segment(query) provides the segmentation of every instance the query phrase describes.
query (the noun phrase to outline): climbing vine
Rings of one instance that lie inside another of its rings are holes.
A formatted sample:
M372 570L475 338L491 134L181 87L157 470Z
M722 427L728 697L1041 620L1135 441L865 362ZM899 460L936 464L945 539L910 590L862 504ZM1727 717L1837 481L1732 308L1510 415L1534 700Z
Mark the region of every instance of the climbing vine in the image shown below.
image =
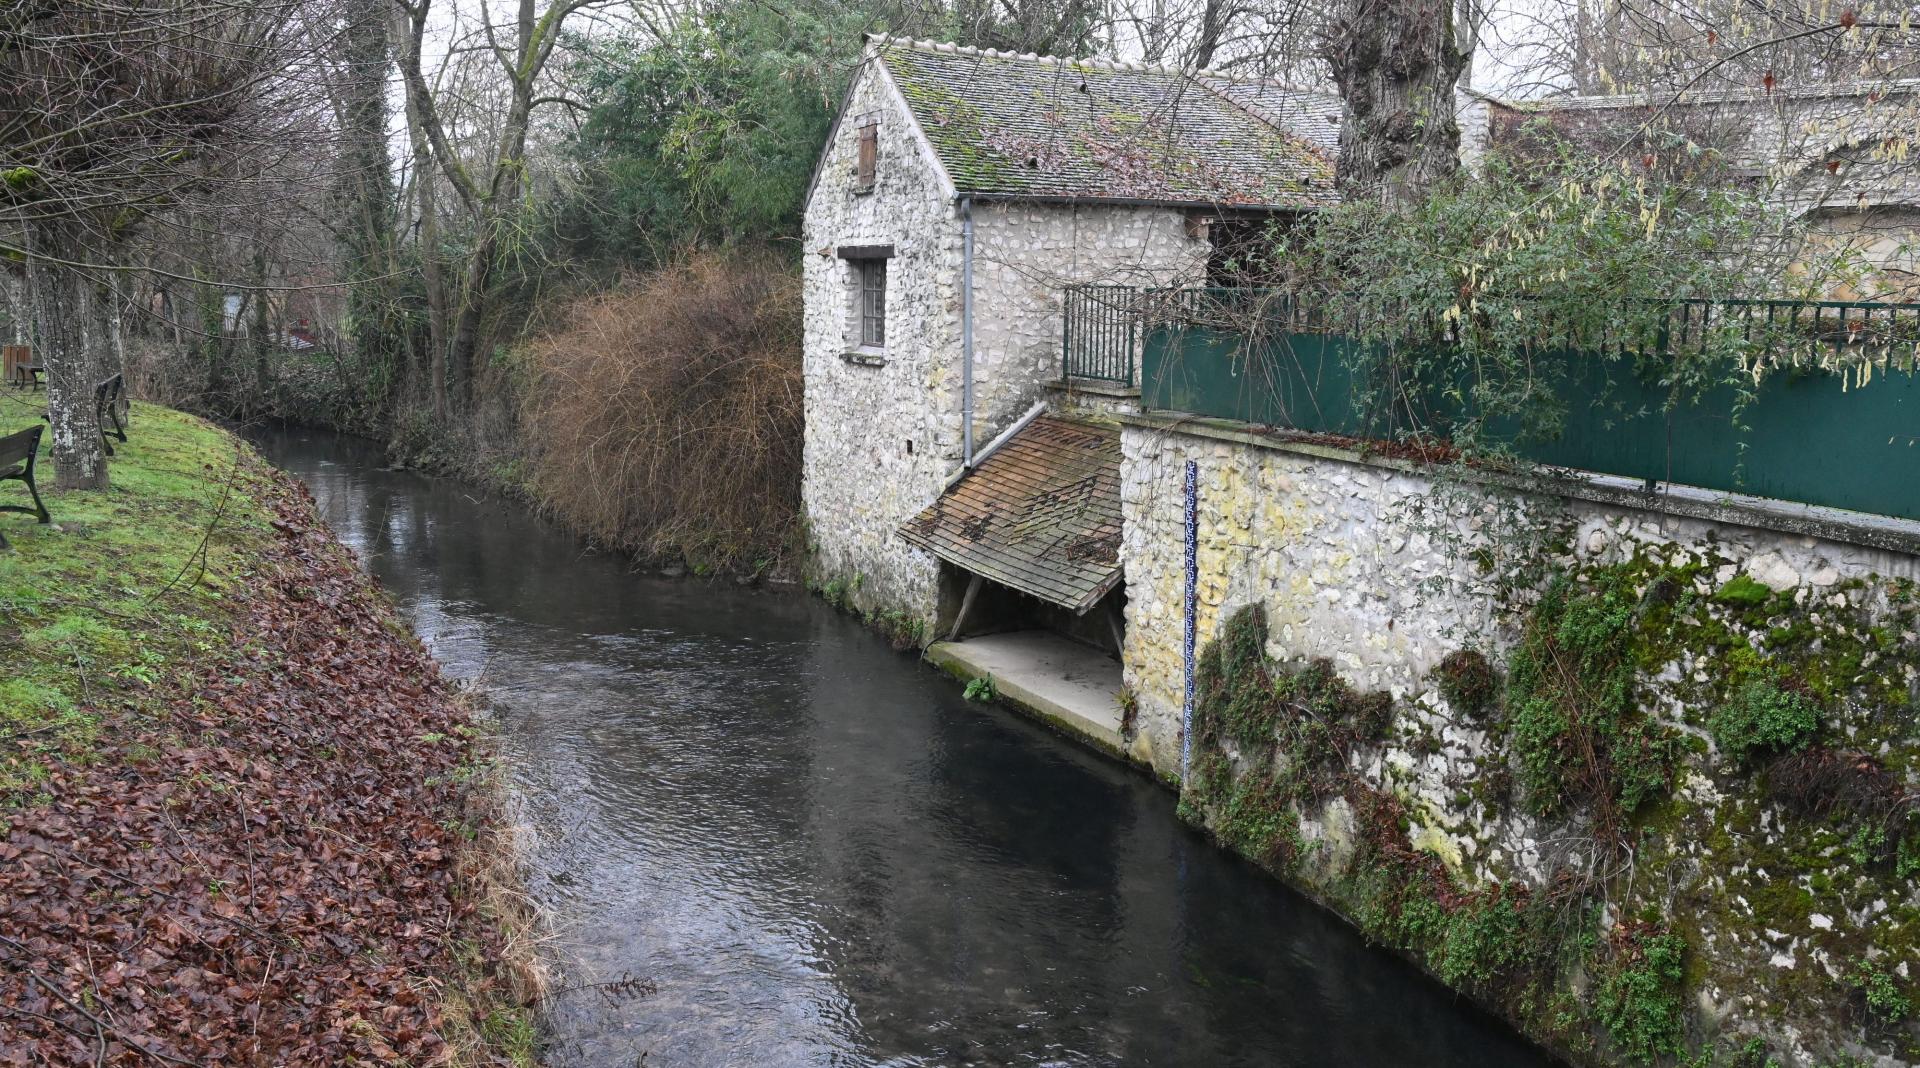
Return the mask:
M1863 333L1817 307L1791 322L1766 301L1811 301L1860 284L1871 269L1852 248L1809 241L1807 227L1749 183L1729 179L1721 155L1677 136L1659 163L1598 163L1541 127L1410 201L1357 198L1316 214L1310 225L1276 224L1267 243L1245 257L1272 285L1267 290L1228 290L1182 296L1177 319L1239 335L1248 373L1270 375L1277 395L1308 389L1317 407L1310 427L1417 452L1421 459L1503 465L1563 436L1575 411L1588 432L1648 426L1648 417L1705 404L1741 432L1763 379L1776 368L1819 366L1865 382L1877 366L1913 369L1920 360L1920 333L1907 321ZM1295 347L1293 337L1331 334L1339 343Z

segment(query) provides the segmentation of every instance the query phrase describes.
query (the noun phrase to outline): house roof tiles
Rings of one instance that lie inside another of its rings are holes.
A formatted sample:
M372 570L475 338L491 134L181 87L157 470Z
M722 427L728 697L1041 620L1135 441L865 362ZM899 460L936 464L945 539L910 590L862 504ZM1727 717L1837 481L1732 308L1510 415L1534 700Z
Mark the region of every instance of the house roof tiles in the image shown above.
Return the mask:
M961 195L1061 198L1268 208L1314 208L1335 203L1332 156L1318 127L1298 132L1274 123L1287 109L1268 113L1253 106L1263 92L1213 73L1191 75L1171 68L1023 55L876 36L873 46Z

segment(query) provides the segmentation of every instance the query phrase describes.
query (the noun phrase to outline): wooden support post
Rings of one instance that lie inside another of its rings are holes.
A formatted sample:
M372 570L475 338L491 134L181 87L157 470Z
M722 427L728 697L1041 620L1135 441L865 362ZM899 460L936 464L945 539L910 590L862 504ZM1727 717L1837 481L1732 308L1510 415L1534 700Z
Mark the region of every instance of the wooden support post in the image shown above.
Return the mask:
M963 626L974 602L983 581L981 575L975 574L971 577L947 640L952 641L958 640Z

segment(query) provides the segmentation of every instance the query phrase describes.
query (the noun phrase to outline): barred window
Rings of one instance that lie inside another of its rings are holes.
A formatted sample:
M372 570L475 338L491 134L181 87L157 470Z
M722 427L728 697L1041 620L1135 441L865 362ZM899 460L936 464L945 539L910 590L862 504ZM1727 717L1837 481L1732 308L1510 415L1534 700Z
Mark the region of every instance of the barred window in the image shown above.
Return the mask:
M856 261L859 278L857 311L860 327L860 342L862 346L876 348L885 347L886 260L877 258Z

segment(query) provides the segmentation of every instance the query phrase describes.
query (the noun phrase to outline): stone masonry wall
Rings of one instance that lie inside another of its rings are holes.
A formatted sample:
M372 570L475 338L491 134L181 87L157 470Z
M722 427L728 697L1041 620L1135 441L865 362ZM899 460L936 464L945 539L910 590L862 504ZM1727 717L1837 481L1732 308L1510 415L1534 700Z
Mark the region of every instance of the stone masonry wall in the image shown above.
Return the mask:
M1128 594L1124 676L1138 703L1130 754L1170 780L1181 773L1184 464L1198 463L1198 645L1215 641L1237 608L1264 608L1268 656L1283 666L1324 658L1354 691L1387 691L1393 708L1389 733L1350 752L1344 776L1404 807L1404 847L1435 857L1458 890L1517 900L1501 884L1543 892L1584 863L1592 831L1576 814L1542 818L1514 799L1515 751L1506 714L1450 708L1435 671L1450 652L1482 652L1501 675L1552 575L1573 576L1575 590L1603 575L1640 605L1632 619L1659 618L1658 638L1641 642L1637 704L1681 752L1670 792L1634 817L1635 865L1605 886L1598 946L1623 931L1673 931L1686 940L1685 1033L1696 1048L1762 1049L1783 1064L1911 1062L1920 899L1909 876L1911 831L1792 814L1766 767L1743 767L1716 747L1709 723L1747 679L1779 678L1823 707L1815 746L1879 768L1876 791L1894 798L1920 790L1920 750L1911 697L1920 685L1920 558L1836 541L1431 477L1416 469L1311 446L1280 448L1131 423L1123 428L1123 563ZM1280 832L1283 874L1391 944L1405 936L1354 894L1355 811L1339 797ZM1515 1021L1577 1061L1632 1061L1633 1038L1594 1024L1557 1034L1543 1016ZM1218 792L1193 810L1236 848L1248 848L1215 819L1250 820L1251 792L1224 808ZM1448 942L1425 958L1439 974L1472 975ZM1565 986L1553 995L1592 1014L1593 990ZM1499 985L1482 975L1462 987L1481 995ZM1261 769L1232 756L1243 786ZM1447 907L1481 918L1457 895ZM1874 981L1885 1004L1863 1000Z
M896 538L898 525L931 501L959 465L960 226L931 158L920 148L881 71L869 64L852 88L844 117L825 156L804 220L805 354L805 441L802 503L816 571L823 582L840 582L854 607L898 611L930 621L936 608L937 570L933 558ZM893 245L887 270L887 345L876 365L852 362L845 355L857 347L853 265L834 254L841 245ZM855 163L860 126L877 118L879 147L875 187L869 192L855 191Z
M938 570L933 558L896 538L899 525L935 499L962 462L961 224L958 211L877 66L869 66L857 81L833 143L829 145L804 223L806 433L802 501L816 574L822 583L837 583L851 606L864 611L893 611L931 623L938 610ZM1062 287L1082 280L1159 286L1195 281L1204 275L1207 247L1204 234L1188 234L1182 212L1152 208L986 203L975 206L975 448L983 446L1045 395L1045 384L1060 374ZM854 268L834 251L847 245L893 245L887 279L886 351L848 359L858 340L853 312ZM878 119L879 155L874 189L856 192L854 168L860 127Z
M1183 211L1162 208L997 202L975 206L975 266L976 444L983 444L1041 398L1044 384L1061 378L1064 287L1078 282L1148 287L1200 284L1204 280L1209 247L1204 231L1189 234Z

